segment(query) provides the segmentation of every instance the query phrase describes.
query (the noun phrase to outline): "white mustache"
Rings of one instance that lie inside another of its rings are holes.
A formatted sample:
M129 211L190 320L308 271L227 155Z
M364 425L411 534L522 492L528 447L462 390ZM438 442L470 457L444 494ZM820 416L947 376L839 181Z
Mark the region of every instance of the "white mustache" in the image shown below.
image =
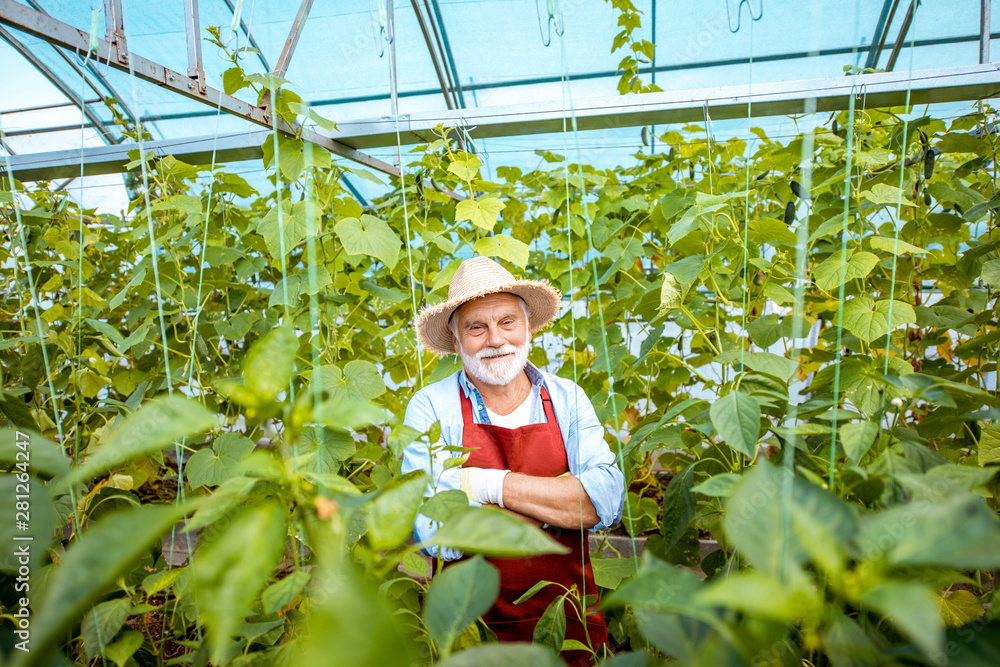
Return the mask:
M500 347L486 348L476 354L476 358L480 359L498 357L515 353L518 349L513 345L507 344Z

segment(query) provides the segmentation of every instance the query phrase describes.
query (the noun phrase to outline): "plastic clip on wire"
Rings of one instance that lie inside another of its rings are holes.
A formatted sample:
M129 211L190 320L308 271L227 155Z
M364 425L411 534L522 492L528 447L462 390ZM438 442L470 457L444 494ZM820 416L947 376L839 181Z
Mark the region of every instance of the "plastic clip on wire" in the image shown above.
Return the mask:
M92 9L91 16L91 27L89 37L88 48L85 57L81 60L78 47L75 51L77 65L82 69L92 57L97 55L99 42L98 34L99 16L99 10Z
M387 24L387 12L385 4L385 0L377 0L379 29L376 32L375 25L374 12L372 4L372 0L369 0L369 11L373 40L376 44L378 57L383 58L385 50L383 44L383 37L388 42L388 35L386 30Z

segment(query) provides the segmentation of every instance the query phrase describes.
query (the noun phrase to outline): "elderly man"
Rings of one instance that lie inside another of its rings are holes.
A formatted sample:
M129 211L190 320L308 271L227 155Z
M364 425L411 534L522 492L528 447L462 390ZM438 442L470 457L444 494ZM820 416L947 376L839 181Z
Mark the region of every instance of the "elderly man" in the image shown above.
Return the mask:
M403 473L422 468L433 477L427 495L457 488L466 492L473 504L495 505L542 529L571 550L571 554L491 561L500 571L500 596L484 619L501 641L530 641L538 618L562 590L551 585L521 605L513 602L538 581L548 580L596 594L589 557L589 545L581 530L611 527L620 520L624 499L624 479L604 438L604 430L583 390L573 382L542 371L527 361L532 334L544 328L556 314L562 296L546 282L518 280L492 259L477 257L463 261L452 280L447 301L422 310L417 321L417 335L424 348L440 354L460 354L464 369L417 392L407 407L404 424L426 432L434 422L440 422L441 440L432 447L425 442L414 442L404 451ZM602 614L589 614L586 628L567 607L567 637L598 648L608 640ZM462 452L446 451L445 446L473 449L464 465L445 469L445 460ZM435 529L429 519L418 514L414 529L417 540L429 539ZM586 654L566 652L562 656L570 663L589 664ZM442 548L439 555L447 561L463 556L454 549Z

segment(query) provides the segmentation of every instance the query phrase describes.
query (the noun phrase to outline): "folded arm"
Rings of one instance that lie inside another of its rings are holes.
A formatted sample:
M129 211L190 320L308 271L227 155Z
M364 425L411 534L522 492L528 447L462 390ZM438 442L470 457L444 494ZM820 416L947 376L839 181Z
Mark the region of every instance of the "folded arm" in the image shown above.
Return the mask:
M538 521L562 528L573 529L589 529L596 525L600 520L595 507L586 491L576 477L567 475L558 477L536 477L514 472L505 475L503 486L503 497L504 507L513 512Z

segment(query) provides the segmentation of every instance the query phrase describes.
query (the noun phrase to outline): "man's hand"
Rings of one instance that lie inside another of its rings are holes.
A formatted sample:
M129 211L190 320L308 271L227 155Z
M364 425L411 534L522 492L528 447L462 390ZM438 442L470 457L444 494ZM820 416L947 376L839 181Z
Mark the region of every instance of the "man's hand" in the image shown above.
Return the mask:
M503 507L515 515L519 514L538 522L568 529L584 529L591 528L599 523L600 518L589 496L577 478L569 475L552 478L544 477L536 477L512 472L503 477Z

